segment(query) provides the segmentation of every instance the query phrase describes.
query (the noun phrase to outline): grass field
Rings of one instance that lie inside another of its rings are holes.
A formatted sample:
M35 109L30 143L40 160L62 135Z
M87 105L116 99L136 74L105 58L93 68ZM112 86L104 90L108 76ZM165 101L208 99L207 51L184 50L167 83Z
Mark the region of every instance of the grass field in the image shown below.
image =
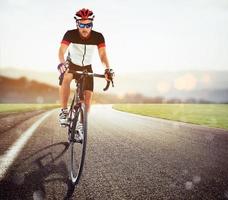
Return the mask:
M57 104L0 104L0 113L4 113L17 112L24 112L36 110L46 110L59 107L59 105Z
M211 127L216 127L226 129L228 129L228 104L117 104L112 106L114 107L112 108L122 111L148 116L166 119L191 123L210 126Z

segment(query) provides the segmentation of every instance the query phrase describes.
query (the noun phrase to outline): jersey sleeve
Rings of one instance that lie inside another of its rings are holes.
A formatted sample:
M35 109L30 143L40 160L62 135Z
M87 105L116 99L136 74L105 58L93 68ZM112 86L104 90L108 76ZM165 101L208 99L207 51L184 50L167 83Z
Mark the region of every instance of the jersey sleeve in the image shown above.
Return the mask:
M98 49L102 47L105 47L105 41L104 36L100 33L98 37L98 39L97 43Z
M64 44L69 45L71 42L71 36L69 31L67 31L64 35L62 40L61 43L62 44Z

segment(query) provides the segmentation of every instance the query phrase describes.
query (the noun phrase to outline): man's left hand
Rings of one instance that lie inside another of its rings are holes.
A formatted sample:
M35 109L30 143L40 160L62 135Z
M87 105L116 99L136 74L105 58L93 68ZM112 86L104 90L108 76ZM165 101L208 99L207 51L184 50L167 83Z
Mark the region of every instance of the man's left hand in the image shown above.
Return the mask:
M107 68L109 69L105 69L105 74L104 72L105 78L108 82L109 81L113 80L114 76L114 71L115 70L111 69Z

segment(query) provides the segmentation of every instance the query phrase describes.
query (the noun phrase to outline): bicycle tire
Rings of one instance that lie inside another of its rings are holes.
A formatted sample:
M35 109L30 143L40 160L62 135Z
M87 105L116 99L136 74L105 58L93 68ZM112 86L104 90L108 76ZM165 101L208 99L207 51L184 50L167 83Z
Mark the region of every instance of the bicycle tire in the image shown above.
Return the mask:
M70 173L69 175L71 183L74 185L78 184L83 170L85 158L86 151L87 135L87 114L85 111L85 105L82 103L80 107L75 111L75 115L72 123L70 137L71 135L69 148L70 152ZM81 143L79 143L74 140L75 138L76 125L80 120L80 119L82 119L83 133L83 139Z

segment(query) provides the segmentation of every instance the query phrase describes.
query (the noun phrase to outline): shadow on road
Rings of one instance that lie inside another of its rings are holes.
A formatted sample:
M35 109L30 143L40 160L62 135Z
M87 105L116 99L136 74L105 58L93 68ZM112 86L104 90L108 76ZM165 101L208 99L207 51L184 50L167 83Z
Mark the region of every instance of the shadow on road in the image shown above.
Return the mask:
M0 182L0 199L3 200L7 199L11 200L24 199L22 200L33 199L38 200L45 199L47 195L45 188L45 184L54 184L55 181L59 184L63 184L66 186L67 196L71 196L74 190L74 186L71 185L68 180L68 170L65 162L62 160L58 162L58 159L62 157L65 154L69 147L69 144L66 142L61 142L59 143L53 144L45 147L26 157L17 162L21 162L14 164L5 179ZM56 191L51 191L51 199L59 199L56 195Z

